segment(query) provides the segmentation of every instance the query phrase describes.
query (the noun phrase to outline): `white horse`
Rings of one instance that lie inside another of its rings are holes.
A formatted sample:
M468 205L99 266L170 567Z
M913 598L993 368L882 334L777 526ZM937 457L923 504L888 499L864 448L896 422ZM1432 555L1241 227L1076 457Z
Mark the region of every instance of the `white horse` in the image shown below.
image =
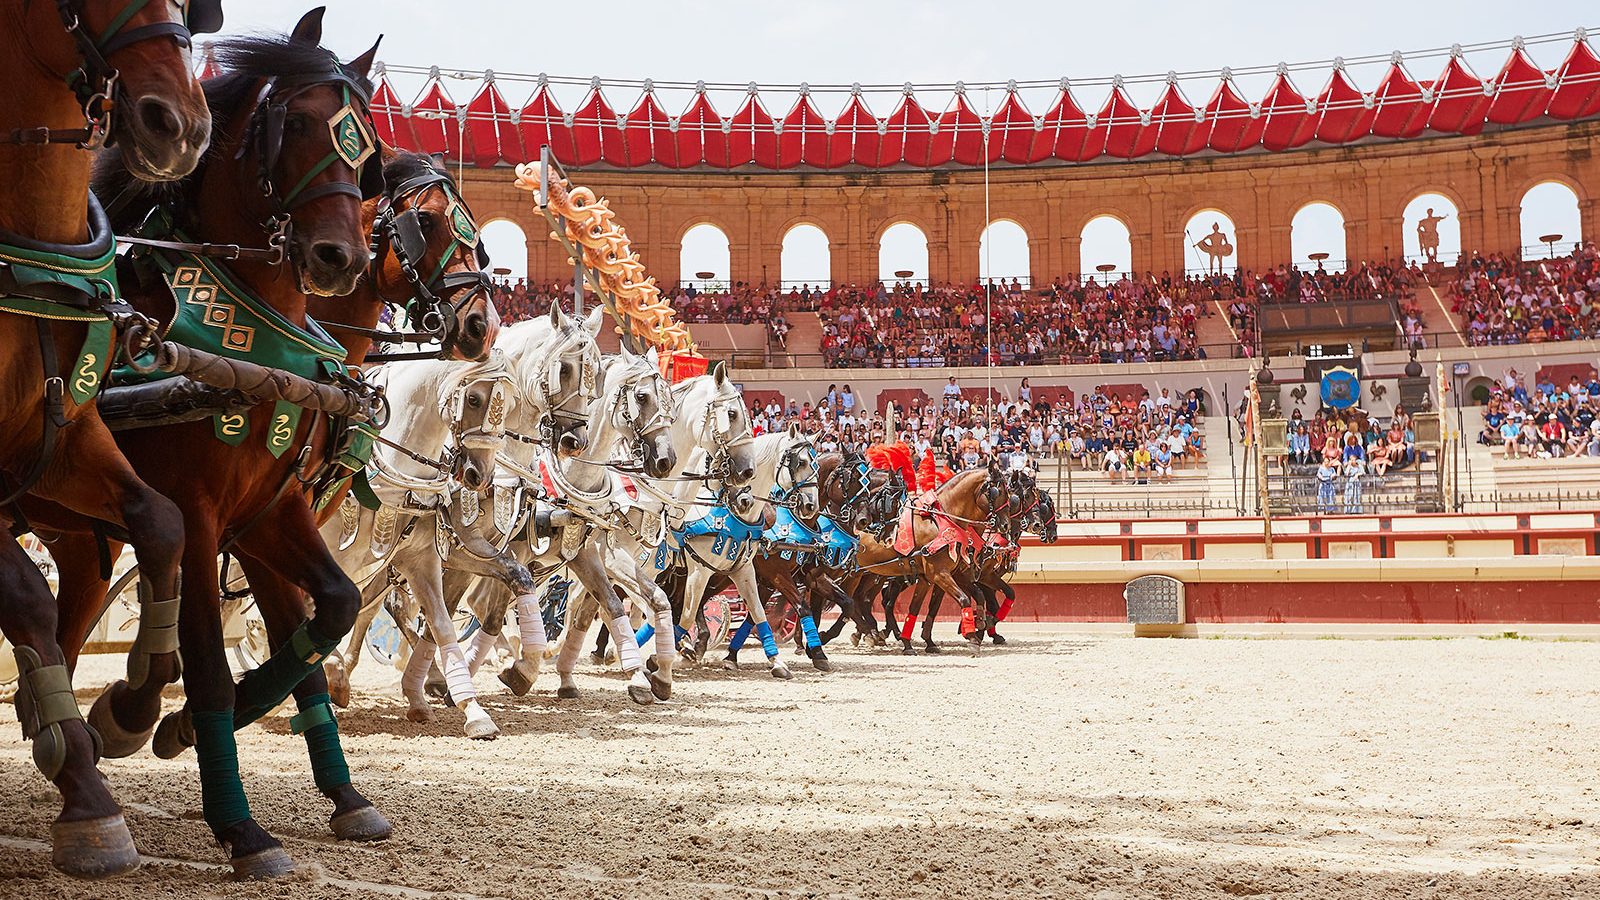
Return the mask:
M587 449L562 460L541 449L509 448L499 461L502 480L495 486L496 514L479 532L485 539L507 547L515 562L532 570L535 581L566 565L588 594L604 599L608 624L619 646L619 665L630 680L628 691L634 701L645 705L670 694L671 658L662 662L658 647L658 672L645 673L624 603L612 586L614 573L608 570L605 537L610 531L626 527L625 510L631 501L629 484L610 469L623 466L644 475L665 476L677 468L672 400L653 351L643 357L625 351L602 365L598 400L592 404L587 422ZM488 578L465 571L447 576L446 588L459 596L485 624L497 599L503 606L508 587L515 594L520 657L500 678L520 694L531 688L548 644L538 597L523 589L511 572ZM499 629L486 624L469 643L469 665L475 668L485 660L499 639ZM515 498L537 496L535 511L500 514L507 492ZM519 480L507 483L507 474L515 474Z
M498 728L479 704L443 591L443 568L448 557L458 567L476 566L482 572L496 572L498 549L483 542L468 528L456 526L453 509L479 510L492 483L493 462L480 486L452 497L449 482L404 470L405 462L418 463L395 451L375 467L374 486L383 507L330 522L322 531L343 567L363 589L363 607L345 650L325 663L333 698L342 705L348 702L348 673L358 663L367 628L394 582L403 580L413 601L419 606L428 627L413 649L401 682L408 704L407 717L418 722L432 718L424 687L430 665L438 652L452 700L466 715L464 731L469 737L485 739L496 737ZM571 449L582 445L581 433L560 434L561 424L577 421L592 399L599 352L594 340L602 321L599 310L586 321L569 318L554 304L549 317L501 329L494 351L502 366L496 377L499 390L489 411L498 434L491 456L502 454L512 421ZM472 407L470 392L453 409L458 417Z
M667 471L632 477L632 492L616 479L614 526L603 534L606 568L614 583L642 614L654 639L654 654L648 665L651 686L660 700L671 698L673 665L677 656L670 597L655 583L665 557L657 551L668 541L672 525L683 522L683 505L673 497L677 485L722 484L723 476L686 476L689 460L718 460L718 471L754 473L755 463L741 396L720 365L710 375L689 379L674 388L671 401L677 408L670 425L670 442L678 451L676 463ZM571 596L557 655L558 698L571 699L580 695L573 677L584 637L598 611L596 595L582 589ZM641 631L634 642L641 645L651 637ZM606 625L615 636L614 620Z

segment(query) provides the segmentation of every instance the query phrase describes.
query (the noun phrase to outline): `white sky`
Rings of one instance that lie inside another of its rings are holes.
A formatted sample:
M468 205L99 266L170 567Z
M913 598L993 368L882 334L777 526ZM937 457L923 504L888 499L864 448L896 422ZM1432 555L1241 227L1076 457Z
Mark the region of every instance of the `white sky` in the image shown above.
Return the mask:
M823 84L982 81L1103 78L1265 65L1420 50L1600 26L1600 7L1574 0L1543 0L1525 5L1497 0L1459 0L1455 3L1361 0L1298 5L1242 0L1141 0L1131 3L1088 4L1015 0L997 7L971 1L916 3L900 0L812 0L808 3L614 0L605 4L567 4L501 0L329 0L324 42L348 58L366 49L378 33L385 33L379 59L397 65L624 79ZM304 8L277 0L224 0L229 32L287 30ZM1575 213L1567 214L1561 197L1534 196L1527 204L1530 237L1557 232L1576 239ZM1316 220L1294 239L1296 256L1319 249L1338 259L1338 225ZM997 275L1026 274L1024 248L997 238L985 268ZM801 279L828 269L814 244L786 255ZM1118 262L1125 252L1114 240L1085 243L1084 261ZM885 271L907 268L903 255L916 256L915 240L884 252ZM1535 62L1551 68L1567 47L1560 43L1529 48ZM498 262L522 269L512 246L498 233L490 247ZM997 106L1004 91L971 91L968 98L980 113ZM1505 53L1467 57L1480 76L1491 77ZM1099 107L1108 89L1090 84L1074 90L1085 107ZM1351 68L1352 78L1362 90L1374 87L1382 66ZM447 81L447 88L464 103L476 88L476 81ZM1160 85L1132 85L1133 101L1148 106ZM1443 63L1433 59L1416 62L1412 75L1432 79ZM1269 76L1240 80L1241 93L1258 98ZM825 116L842 106L843 94L813 97ZM767 107L779 115L792 103L792 95L765 94ZM524 101L530 86L501 82L510 104ZM1320 91L1324 74L1307 73L1296 81L1305 93ZM876 94L867 101L879 116L892 111L893 95ZM638 95L609 88L612 105L628 109ZM1203 102L1212 80L1185 87L1191 102ZM397 77L396 88L408 100L422 83ZM687 96L662 93L661 102L674 115ZM731 111L741 96L721 93L712 102ZM925 106L940 108L948 95L918 94ZM581 100L581 87L559 98L569 110ZM684 271L710 271L695 256ZM1037 114L1048 100L1024 96ZM715 261L719 242L711 241L706 252Z

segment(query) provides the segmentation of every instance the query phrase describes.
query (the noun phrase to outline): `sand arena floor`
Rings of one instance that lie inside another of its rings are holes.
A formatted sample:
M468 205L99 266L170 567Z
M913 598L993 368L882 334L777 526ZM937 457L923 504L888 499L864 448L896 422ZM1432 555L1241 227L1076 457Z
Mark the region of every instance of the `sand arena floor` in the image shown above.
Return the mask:
M441 709L430 726L406 723L393 672L364 667L341 723L357 783L395 822L395 838L376 846L334 844L326 828L327 805L312 787L302 744L281 716L241 734L241 756L255 813L303 865L297 884L234 885L201 819L193 754L169 763L144 755L103 765L148 863L137 873L106 884L77 883L51 871L43 844L58 798L32 767L9 705L0 706L0 896L46 898L421 896L443 890L460 897L1482 897L1600 897L1600 644L1488 640L1142 640L1021 633L1008 648L930 657L839 649L831 676L796 667L794 682L775 682L758 667L734 675L699 669L681 680L675 702L644 709L625 701L619 678L584 664L585 699L557 704L548 672L529 699L514 700L487 676L479 683L504 735L489 745L459 737L460 713ZM104 657L86 664L79 697L85 707L116 666Z

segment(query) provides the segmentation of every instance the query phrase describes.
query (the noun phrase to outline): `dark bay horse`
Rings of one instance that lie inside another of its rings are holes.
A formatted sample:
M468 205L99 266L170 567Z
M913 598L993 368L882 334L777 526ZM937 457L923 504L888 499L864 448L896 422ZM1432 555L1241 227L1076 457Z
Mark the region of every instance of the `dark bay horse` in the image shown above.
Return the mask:
M128 176L153 183L189 175L208 145L211 118L185 52L192 31L216 31L222 24L217 0L189 3L187 22L174 18L175 4L116 0L0 1L0 172L0 354L0 504L8 527L28 528L10 504L26 490L105 524L127 537L150 574L142 592L150 623L139 632L129 677L159 680L176 675L175 610L182 529L178 509L137 477L96 415L93 401L113 349L113 324L129 317L118 304L113 235L103 213L88 194L93 148L115 142ZM25 739L33 740L35 763L62 793L63 808L52 828L52 864L79 877L101 877L133 869L139 860L124 820L96 766L99 740L81 719L57 637L57 605L39 571L14 540L0 540L0 628L15 650L20 672L17 708Z
M307 294L349 295L370 263L361 202L382 192L381 174L365 104L372 87L366 76L377 47L346 65L320 46L322 9L307 14L286 38L238 38L217 45L225 73L204 85L214 117L212 154L176 191L158 195L111 173L95 187L112 201L115 221L124 227L214 244L282 245L283 254L249 253L227 266L192 252L156 250L146 254L142 303L157 309L175 293L189 317L185 339L214 342L218 352L260 360L307 377L336 374L345 351L306 319ZM233 731L273 710L347 633L359 606L359 592L325 550L306 494L290 486L319 481L357 435L348 424L266 402L236 414L117 433L118 444L143 478L178 503L185 522L180 625L188 705L163 725L192 733L199 761L204 816L241 877L273 876L293 869L279 842L252 820L239 772ZM217 556L224 549L276 573L313 597L315 614L297 625L265 664L232 683L222 641ZM98 718L120 752L131 752L146 741L154 723L160 684L135 687L118 683L97 701ZM104 606L105 582L99 579L60 594L65 629L82 639ZM313 747L313 767L325 792L350 782L341 752L331 738ZM325 698L303 705L292 728L311 737L336 735L336 724ZM93 571L96 559L76 543L58 548L62 572Z

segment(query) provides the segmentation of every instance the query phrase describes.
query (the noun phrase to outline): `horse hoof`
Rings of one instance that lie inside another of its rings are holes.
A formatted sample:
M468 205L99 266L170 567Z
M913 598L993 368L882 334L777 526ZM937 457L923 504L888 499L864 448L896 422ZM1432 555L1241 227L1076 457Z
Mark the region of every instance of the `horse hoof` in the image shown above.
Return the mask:
M231 858L230 863L233 868L235 878L239 880L260 880L280 878L292 874L296 868L291 858L282 847L272 847L246 856Z
M186 707L182 710L169 714L162 719L155 731L151 751L160 759L174 759L195 744L196 740L190 715Z
M101 879L129 872L139 866L139 855L121 813L103 818L55 823L51 825L52 863L55 868L68 875L84 879Z
M815 657L811 660L813 666L816 670L827 673L833 670L830 660L825 656L820 655Z
M485 717L481 719L468 720L464 727L464 735L472 740L490 741L498 738L499 730L492 720Z
M606 654L598 652L591 652L589 655L590 662L598 666L606 666Z
M392 833L392 825L375 806L365 806L333 816L329 824L336 838L342 840L361 842L373 842L387 839Z
M925 645L925 652L929 654L938 654L942 653L941 647L935 643L930 642Z
M652 705L655 701L655 696L650 685L642 686L630 684L628 688L629 697L638 705Z
M558 699L576 699L580 696L578 688L572 685L561 685L555 694Z
M662 679L652 673L648 676L651 690L655 698L662 701L670 700L672 696L672 682Z
M779 680L791 680L793 676L792 672L780 662L772 667L771 672L772 677Z
M342 668L330 664L323 666L331 702L340 709L348 708L350 700L350 688L348 676Z
M154 726L141 732L128 732L117 723L112 713L111 700L115 684L99 696L92 706L87 718L88 723L101 737L103 758L123 758L133 755L148 743L154 731Z
M1007 640L1003 636L996 633L990 635L992 643L997 646L1002 646L1007 644Z
M409 706L406 712L406 718L413 723L425 724L431 721L432 714L430 709L425 706Z
M902 648L902 655L911 656L917 655L917 651L909 645Z
M532 687L533 681L525 675L517 665L513 664L500 672L499 679L513 694L520 697L528 694Z
M446 706L451 706L455 705L449 690L446 684L442 682L429 682L425 684L424 692L426 696L432 697L443 702Z
M852 645L853 646L859 647L861 640L861 633L853 633L850 637Z
M736 659L728 658L724 658L720 663L720 668L726 671L739 671L739 665Z

